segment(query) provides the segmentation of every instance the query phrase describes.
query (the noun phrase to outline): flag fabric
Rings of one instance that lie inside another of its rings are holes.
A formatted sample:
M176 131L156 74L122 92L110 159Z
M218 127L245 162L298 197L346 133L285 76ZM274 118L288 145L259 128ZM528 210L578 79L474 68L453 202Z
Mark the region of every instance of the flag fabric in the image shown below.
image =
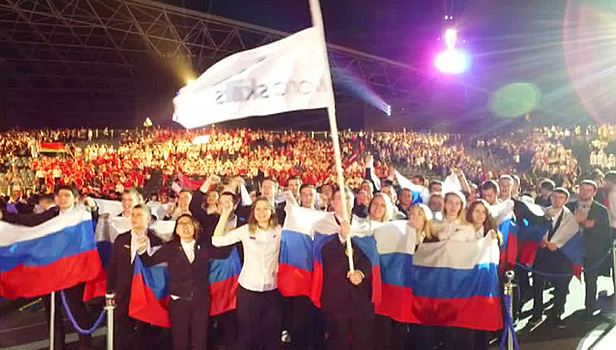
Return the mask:
M413 204L422 203L428 203L429 198L430 196L428 188L418 185L413 184L412 182L403 176L396 170L395 172L395 176L401 188L410 190L412 194L413 198Z
M178 172L178 179L182 188L186 188L195 191L199 189L205 180L194 180L189 177L181 172Z
M330 74L322 52L324 43L318 28L312 27L272 43L257 48L232 55L216 63L200 76L197 80L182 88L174 99L174 113L173 120L188 128L193 128L229 120L255 116L269 115L296 110L324 108L331 104L331 86L327 86L326 74Z
M83 300L86 301L99 297L104 297L106 293L106 277L107 269L113 249L113 244L118 235L131 230L131 222L128 218L116 216L104 216L99 219L95 232L96 247L103 267L95 279L87 282L84 289ZM166 242L171 240L175 222L171 221L155 221L149 228L160 238ZM114 202L121 204L120 202Z
M68 288L80 283L94 279L99 273L101 269L101 263L94 238L94 229L91 213L82 207L77 207L70 211L59 215L37 226L27 227L0 222L0 294L7 299L36 297Z
M537 205L526 200L521 202L519 208L520 216L522 220L519 231L519 262L526 266L533 266L537 252L541 240L552 226L551 221L543 220L544 210ZM581 230L560 248L560 252L569 260L574 275L581 280L582 266L582 232Z
M498 273L499 251L498 243L489 237L485 237L475 242L465 242L449 241L421 244L413 256L412 283L413 290L412 307L413 321L423 325L440 326L449 326L480 330L495 331L503 327Z
M139 320L161 327L169 328L171 325L167 311L169 297L167 288L168 276L167 266L163 264L149 267L144 266L139 256L136 256L134 262L134 272L131 287L131 294L129 308L129 316L135 319Z
M63 144L60 142L51 143L47 142L41 142L40 145L40 152L43 153L65 153L66 151Z
M412 314L413 298L412 281L413 257L416 239L414 230L407 229L407 221L394 221L384 224L373 223L373 234L376 241L379 256L382 285L382 297L380 303L375 304L375 314L386 316L403 323L414 323L415 319Z
M314 271L313 256L313 235L314 225L326 216L327 212L312 210L296 206L289 205L287 208L287 213L282 233L279 261L278 284L278 288L282 295L286 297L301 296L310 296L310 291L312 283L312 276Z
M315 306L321 307L321 294L323 286L323 262L321 253L323 245L338 237L339 226L333 213L327 213L323 218L314 224L314 237L312 249L313 261L313 267L312 284L309 297ZM382 294L380 263L376 243L371 231L369 222L353 215L351 226L352 240L366 256L370 261L372 268L373 279L372 299L375 304L380 303Z
M238 279L242 268L237 248L235 246L227 259L215 259L210 262L209 281L210 285L211 299L210 315L215 316L235 309L237 305L237 299L236 297L238 285Z
M500 260L500 271L502 274L506 270L514 267L517 261L518 249L518 232L519 230L514 211L515 202L511 199L509 199L489 207L488 209L491 215L494 219L503 238L503 242L501 247Z

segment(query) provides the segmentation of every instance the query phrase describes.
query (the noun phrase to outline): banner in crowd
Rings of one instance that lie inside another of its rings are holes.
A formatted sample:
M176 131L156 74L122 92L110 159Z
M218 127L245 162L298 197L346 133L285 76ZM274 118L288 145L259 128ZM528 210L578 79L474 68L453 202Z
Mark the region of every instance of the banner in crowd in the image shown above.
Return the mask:
M487 236L475 242L464 242L450 241L420 244L413 257L412 279L413 299L412 315L417 323L434 326L448 326L482 330L495 331L503 328L498 270L499 256L498 242Z
M108 214L112 217L118 216L122 214L122 203L119 201L100 199L96 198L98 199L94 199L99 209L99 214ZM173 205L173 203L164 204L156 202L149 202L145 204L151 209L152 215L159 220L163 220L167 213L169 206Z
M40 153L65 153L66 151L63 144L60 142L41 142L40 145Z
M91 213L82 207L77 207L71 210L34 227L15 225L0 221L0 295L8 299L37 297L68 288L80 283L94 279L100 273L101 265L94 238L94 225L92 221Z
M325 75L330 74L327 68L327 63L323 58L323 40L316 28L312 27L267 45L232 55L216 63L200 76L197 80L182 88L174 99L174 113L173 120L188 128L194 128L223 121L247 117L268 115L297 110L323 108L334 102L330 98L331 91L326 82Z

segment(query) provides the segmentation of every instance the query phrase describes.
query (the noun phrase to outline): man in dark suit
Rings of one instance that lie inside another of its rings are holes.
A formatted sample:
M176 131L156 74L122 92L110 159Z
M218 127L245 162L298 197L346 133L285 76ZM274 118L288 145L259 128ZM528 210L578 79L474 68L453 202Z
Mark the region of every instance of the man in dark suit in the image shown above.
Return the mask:
M611 245L609 218L609 214L606 208L593 199L598 189L598 185L593 180L585 180L581 182L579 193L579 201L568 204L569 209L574 213L579 224L582 235L583 247L583 256L584 278L586 292L584 317L588 319L592 317L597 308L596 304L597 284L597 280L598 276L610 276L610 259L606 256L609 252Z
M74 187L66 185L56 186L54 197L54 204L46 210L41 213L33 214L20 214L5 212L0 212L0 220L15 224L32 227L37 226L56 217L61 213L67 212L73 209L78 197L78 192ZM84 329L90 328L90 318L88 310L82 299L85 286L85 283L81 283L73 287L64 290L65 297L70 310L79 326ZM65 349L65 336L64 323L62 319L62 313L63 307L61 301L60 295L56 295L55 300L54 331L54 343L57 349ZM79 334L79 348L82 350L91 348L91 336ZM92 213L93 221L97 221L98 213L95 202L87 197L84 203ZM50 294L43 297L47 323L50 319L51 301Z
M350 226L348 220L341 219L336 214L336 220L340 226L340 230L335 238L322 246L323 274L323 287L321 297L322 308L325 315L327 328L329 335L327 342L327 348L336 350L348 348L348 334L352 332L353 349L373 349L373 333L375 318L372 300L372 281L371 264L367 257L356 244L352 243L355 272L350 273L346 247L346 239L350 232ZM332 204L335 209L341 207L341 194L344 192L339 190L334 193Z
M579 232L579 226L576 217L565 205L569 197L569 193L565 188L555 188L551 198L552 205L547 211L545 218L551 223L551 227L543 237L536 255L533 276L533 315L529 322L530 325L537 325L542 321L543 305L543 290L546 282L551 281L555 287L554 305L551 311L551 317L558 328L564 328L564 324L561 318L564 308L570 280L573 272L571 263L567 257L561 252L561 248ZM570 275L566 277L553 277L553 275Z
M113 250L107 273L107 290L116 294L116 307L114 311L114 349L121 349L148 348L147 344L150 339L146 339L147 325L128 317L134 267L133 264L137 249L149 240L149 247L162 245L161 239L156 236L148 228L151 218L151 209L144 204L138 204L131 210L131 218L132 230L117 236L113 246ZM130 340L136 328L138 338Z

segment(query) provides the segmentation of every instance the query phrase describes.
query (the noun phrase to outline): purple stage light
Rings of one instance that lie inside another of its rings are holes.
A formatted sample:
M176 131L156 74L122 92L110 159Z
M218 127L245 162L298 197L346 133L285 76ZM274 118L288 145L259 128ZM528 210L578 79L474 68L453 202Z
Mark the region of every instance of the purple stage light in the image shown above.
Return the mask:
M470 67L470 57L466 51L459 50L455 49L448 49L441 52L436 56L434 63L438 70L444 73L459 74L467 71Z

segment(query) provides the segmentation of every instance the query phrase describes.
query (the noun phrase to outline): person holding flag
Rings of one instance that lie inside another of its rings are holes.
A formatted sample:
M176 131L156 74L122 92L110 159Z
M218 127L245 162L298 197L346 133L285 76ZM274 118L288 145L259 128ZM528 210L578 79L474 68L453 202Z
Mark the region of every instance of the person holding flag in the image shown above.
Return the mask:
M129 309L134 269L134 261L139 249L145 244L147 248L162 246L162 240L155 235L148 227L151 220L151 209L146 205L141 203L136 205L130 210L131 216L131 230L118 235L113 244L113 249L107 273L107 291L115 294L116 307L114 311L114 349L148 348L148 340L147 335L149 327L144 323L129 317ZM137 339L131 339L135 330Z
M594 197L598 189L597 183L591 180L582 180L579 191L579 201L567 204L567 206L575 215L582 232L584 277L585 287L585 306L584 317L587 321L593 316L597 308L597 280L598 276L610 276L610 259L607 258L611 244L609 220L609 213L605 207L594 200Z
M61 214L66 213L74 209L78 198L78 191L74 187L67 185L59 185L55 187L54 202L48 209L40 213L32 214L20 214L0 211L0 220L14 224L31 227L37 226L54 218ZM75 286L64 290L68 306L76 321L83 329L89 328L90 318L88 310L82 299L85 283L80 283ZM63 350L65 346L65 333L61 310L62 306L61 300L58 295L55 299L55 313L53 321L54 325L54 342L56 347ZM85 197L84 204L92 214L94 223L98 217L98 209L95 202L91 198ZM92 340L90 335L79 334L79 345L80 349L90 349ZM51 321L51 298L49 294L43 297L47 323Z
M253 205L248 224L225 233L225 229L233 209L233 204L228 201L221 201L222 210L219 221L212 237L212 244L216 247L229 246L241 241L244 252L244 262L238 281L239 285L237 295L237 310L239 331L238 344L237 348L249 350L256 346L269 350L279 348L282 314L281 296L278 290L277 272L282 234L282 229L278 222L276 211L269 198L259 197Z
M339 227L336 237L323 244L321 251L323 270L323 283L321 297L321 302L326 321L326 327L329 333L329 337L326 341L327 349L347 349L349 332L352 334L353 349L373 349L373 333L375 321L375 314L373 301L372 270L371 262L364 252L352 241L353 260L355 268L354 272L349 271L347 251L347 236L351 234L351 226L348 219L344 218L343 203L341 197L347 195L347 204L354 203L349 190L345 189L339 189L334 192L332 203L334 210L334 218ZM350 214L350 206L346 212Z
M528 323L535 326L542 321L543 305L543 290L546 282L551 281L555 286L554 305L552 309L552 316L558 328L564 328L564 324L561 318L564 308L570 280L573 271L571 261L559 250L578 233L579 225L575 216L565 205L569 197L569 192L562 187L554 188L551 198L552 206L547 209L546 218L553 223L542 239L535 259L533 275L533 315Z
M208 281L209 267L209 257L205 248L197 243L202 232L201 225L189 214L182 214L177 220L174 229L171 242L165 244L159 249L151 254L147 250L149 238L140 242L139 252L144 265L149 266L164 263L168 263L169 279L168 288L170 296L168 309L172 332L173 349L190 349L197 350L206 348L206 344L210 304L210 290Z

